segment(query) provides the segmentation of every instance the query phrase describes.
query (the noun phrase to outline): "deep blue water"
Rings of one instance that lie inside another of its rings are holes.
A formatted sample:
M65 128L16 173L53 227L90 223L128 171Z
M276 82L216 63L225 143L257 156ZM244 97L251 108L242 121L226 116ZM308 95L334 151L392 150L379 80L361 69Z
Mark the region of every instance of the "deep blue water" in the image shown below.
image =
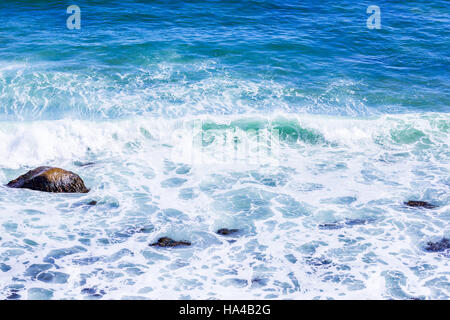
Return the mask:
M368 1L217 1L77 1L81 9L81 30L69 30L66 25L68 1L3 1L0 5L0 62L3 67L13 64L23 65L2 73L3 89L0 98L3 119L59 119L67 116L84 119L113 118L145 114L171 116L191 114L230 114L250 111L271 112L279 110L325 114L364 115L375 113L424 112L448 112L450 103L449 72L449 7L447 1L378 1L381 12L381 30L366 27ZM23 73L19 79L14 77L19 70ZM51 98L44 109L45 97ZM100 105L109 100L108 107ZM126 96L135 97L131 102Z
M0 298L43 299L147 298L340 299L449 299L449 252L426 252L426 242L450 237L450 113L450 7L448 1L105 1L0 1L0 185L39 165L52 165L78 172L92 191L85 195L57 195L0 187ZM161 250L147 245L162 236L192 241L190 248ZM81 7L81 30L69 30L66 25L68 5ZM370 4L381 9L381 29L369 29L366 24ZM409 209L402 204L408 200L425 200L438 206L434 209ZM239 234L228 237L215 234L219 228L239 228ZM86 205L95 199L97 206Z

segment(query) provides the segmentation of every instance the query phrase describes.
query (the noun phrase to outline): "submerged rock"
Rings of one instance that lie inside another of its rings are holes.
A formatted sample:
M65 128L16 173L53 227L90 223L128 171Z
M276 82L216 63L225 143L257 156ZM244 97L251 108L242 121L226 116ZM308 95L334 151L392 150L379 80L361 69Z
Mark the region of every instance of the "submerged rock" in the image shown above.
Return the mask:
M59 193L87 193L89 191L84 184L83 180L75 173L58 168L50 167L39 167L30 171L14 180L9 182L6 186L13 188L23 188L40 191Z
M82 163L84 162L75 161L74 164L80 167L82 167L91 166L97 164L94 162L90 162Z
M405 205L410 207L421 208L432 209L437 207L437 206L424 201L419 201L411 200L403 203L405 204Z
M150 246L169 247L186 246L190 246L191 244L190 242L186 241L176 241L172 239L165 237L161 237L163 238L159 238L157 242L150 245Z
M450 249L450 240L446 238L443 238L443 239L437 242L431 242L431 241L427 243L427 247L424 249L430 252L440 252Z
M217 234L224 235L229 235L235 233L236 233L240 230L236 229L232 229L222 228L217 231Z

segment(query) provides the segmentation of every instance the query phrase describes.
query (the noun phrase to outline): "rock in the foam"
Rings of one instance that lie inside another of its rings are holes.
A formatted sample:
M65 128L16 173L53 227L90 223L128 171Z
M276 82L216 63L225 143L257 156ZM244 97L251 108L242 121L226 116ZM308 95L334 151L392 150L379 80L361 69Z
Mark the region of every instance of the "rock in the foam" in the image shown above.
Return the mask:
M85 193L89 192L81 178L75 173L58 168L50 167L39 167L30 171L14 180L9 182L6 186L13 188L23 188L45 192L64 193Z
M150 245L150 246L167 247L190 246L191 244L191 243L187 241L176 241L172 239L165 237L161 237L163 238L159 238L157 242Z
M425 250L431 252L441 252L450 249L450 240L446 238L443 238L443 239L437 242L428 242L426 247Z
M423 201L409 200L411 201L404 202L405 205L410 207L421 208L432 209L437 207L437 206L427 202Z
M229 235L239 232L239 230L237 229L232 229L222 228L217 231L217 234L224 235Z

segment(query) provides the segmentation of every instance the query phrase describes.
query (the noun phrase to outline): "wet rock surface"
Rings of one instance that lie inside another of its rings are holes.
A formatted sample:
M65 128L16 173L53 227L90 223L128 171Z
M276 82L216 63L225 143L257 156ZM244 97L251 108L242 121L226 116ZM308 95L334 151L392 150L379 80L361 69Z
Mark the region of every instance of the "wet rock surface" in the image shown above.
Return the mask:
M152 244L150 244L150 246L165 247L173 247L186 246L190 246L191 244L190 242L186 241L176 241L167 237L161 237L163 238L159 238L157 242Z
M232 229L222 228L217 231L217 234L224 235L229 235L234 234L240 231L237 229Z
M46 192L61 193L85 193L89 192L81 178L75 173L58 168L50 167L39 167L30 171L14 180L11 181L6 185L11 188L22 188Z
M411 200L403 203L408 207L421 208L432 209L437 207L437 206L430 203L423 201L419 201Z
M433 252L442 252L448 249L450 249L450 239L444 238L443 239L437 242L428 242L426 247L425 248L426 251Z

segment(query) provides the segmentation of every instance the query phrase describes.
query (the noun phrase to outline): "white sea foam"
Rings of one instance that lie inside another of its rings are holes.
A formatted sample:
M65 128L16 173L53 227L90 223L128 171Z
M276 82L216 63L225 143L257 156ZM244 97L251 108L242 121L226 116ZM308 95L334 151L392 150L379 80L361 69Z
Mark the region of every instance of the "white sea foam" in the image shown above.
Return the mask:
M173 118L211 114L223 115L279 112L363 116L379 114L381 110L376 110L366 106L365 101L356 95L354 89L358 84L348 80L331 80L323 92L307 92L267 79L256 80L236 78L212 59L198 63L162 63L145 65L131 72L124 71L108 73L93 70L88 73L59 71L58 63L44 65L27 63L12 65L3 65L0 61L0 108L4 120L37 120L71 118L86 119L116 119L126 117L145 116ZM194 71L198 78L194 81L189 81L189 75Z
M448 256L444 253L429 253L424 250L427 241L435 241L449 235L449 118L447 114L430 113L418 115L395 115L357 119L340 117L285 114L209 117L172 120L142 117L112 121L65 120L24 122L4 122L0 127L0 177L3 184L32 167L40 165L60 166L78 172L92 191L82 195L57 195L0 187L0 263L3 270L0 274L1 299L15 292L25 298L37 294L36 288L45 289L39 293L52 298L119 298L140 297L156 299L191 298L253 299L288 298L448 298ZM200 150L208 157L219 153L223 147L216 139L226 133L236 135L238 146L249 132L256 129L272 134L277 127L279 152L276 163L258 163L235 158L206 165L181 157L175 151L192 144L199 121L204 137ZM191 241L192 247L175 249L159 249L147 246L162 236ZM410 199L426 200L440 206L432 210L406 208L402 202ZM226 237L214 233L221 228L237 228L240 233ZM99 201L94 207L86 204L92 200Z

